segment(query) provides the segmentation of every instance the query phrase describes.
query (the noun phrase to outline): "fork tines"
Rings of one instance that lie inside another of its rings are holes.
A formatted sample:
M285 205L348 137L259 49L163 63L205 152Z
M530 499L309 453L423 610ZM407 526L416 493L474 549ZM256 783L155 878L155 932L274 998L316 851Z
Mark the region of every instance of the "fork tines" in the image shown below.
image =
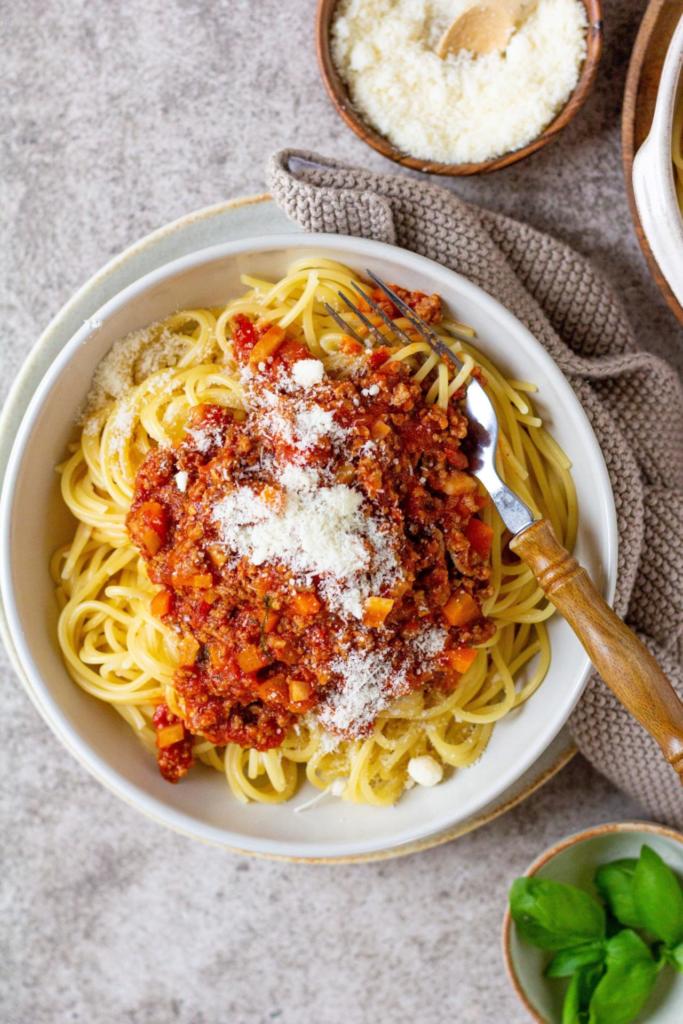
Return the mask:
M373 283L379 288L410 323L422 338L437 355L450 361L459 369L462 364L458 358L431 327L386 284L371 271L366 269L366 273ZM328 303L324 303L325 308L341 328L366 347L373 347L368 338L371 334L383 344L387 339L379 329L355 303L342 291L338 291L338 295L344 304L370 332L368 337L364 338L335 310ZM363 290L356 282L352 282L352 288L375 314L380 317L396 340L406 344L411 344L415 341L399 326L392 320L376 301Z
M462 364L458 358L431 327L392 289L371 271L366 269L367 275L373 282L390 300L413 326L435 353L455 364L459 369Z

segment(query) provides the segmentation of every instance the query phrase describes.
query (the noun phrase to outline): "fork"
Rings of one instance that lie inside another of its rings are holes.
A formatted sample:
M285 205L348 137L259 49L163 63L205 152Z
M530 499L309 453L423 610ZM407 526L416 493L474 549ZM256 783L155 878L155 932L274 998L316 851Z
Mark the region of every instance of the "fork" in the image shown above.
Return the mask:
M584 647L600 676L627 710L655 740L683 783L683 706L672 685L653 656L636 635L613 611L598 590L585 569L558 540L548 518L535 519L531 510L500 478L495 463L498 435L498 421L494 407L484 388L476 378L469 378L464 398L464 411L469 421L473 444L469 469L485 488L512 537L509 546L530 568L543 592L568 623ZM367 276L402 314L438 357L451 363L459 370L463 366L457 356L435 331L383 281L368 270ZM385 344L388 338L344 292L338 291L339 298L369 331L365 338L332 306L325 304L326 309L343 330L367 347L372 347L372 337ZM412 344L414 340L386 314L377 302L355 282L351 285L360 298L383 322L392 336L402 343Z

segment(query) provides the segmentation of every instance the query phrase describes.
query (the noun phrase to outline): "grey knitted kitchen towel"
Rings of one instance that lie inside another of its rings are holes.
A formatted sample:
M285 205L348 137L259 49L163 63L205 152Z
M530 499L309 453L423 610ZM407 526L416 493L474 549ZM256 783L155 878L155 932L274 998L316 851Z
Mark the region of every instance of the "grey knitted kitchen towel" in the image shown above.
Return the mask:
M622 308L613 293L588 262L566 246L512 219L465 204L450 191L406 176L379 174L344 165L307 152L283 151L273 157L267 171L270 190L283 211L307 230L367 237L402 246L454 269L497 298L529 328L565 373L591 421L605 456L615 497L619 532L618 582L614 608L641 636L683 696L683 394L676 374L665 362L638 348ZM569 724L580 751L615 784L639 800L654 817L683 827L683 789L654 742L621 706L595 674Z

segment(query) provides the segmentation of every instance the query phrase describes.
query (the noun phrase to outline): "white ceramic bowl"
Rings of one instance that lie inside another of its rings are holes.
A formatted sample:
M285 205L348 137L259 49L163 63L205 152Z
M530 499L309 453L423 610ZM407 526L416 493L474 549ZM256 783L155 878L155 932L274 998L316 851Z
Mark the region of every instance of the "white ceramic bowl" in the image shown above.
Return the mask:
M233 799L219 774L198 769L176 787L160 778L154 761L115 712L82 692L67 676L56 641L57 609L47 566L51 552L71 535L73 522L61 502L54 466L60 461L96 367L115 340L182 307L221 304L244 290L238 277L245 271L277 279L293 259L321 252L360 271L367 267L407 287L438 291L460 318L476 327L481 348L511 377L534 380L540 387L537 404L547 426L572 459L581 512L577 553L609 600L614 596L617 542L614 502L604 461L588 420L568 383L549 356L522 325L492 298L463 278L426 259L382 243L337 236L279 236L228 243L193 254L154 271L113 298L72 337L47 372L28 407L11 451L0 506L0 586L9 629L33 700L57 736L98 779L138 809L187 834L234 849L272 856L342 859L396 849L444 831L480 810L520 776L556 736L579 698L589 671L588 658L566 624L557 617L549 625L554 658L546 681L530 701L496 727L487 751L476 765L431 790L413 789L395 808L379 809L330 801L302 814L293 811L310 793L301 793L291 804L243 806Z
M546 851L528 868L525 874L580 887L597 895L592 885L596 870L601 864L623 858L637 858L643 844L651 846L679 876L683 879L683 834L659 825L641 822L627 822L600 825L562 840ZM560 1024L566 982L546 978L543 972L550 955L521 940L507 908L503 924L503 951L507 972L517 994L525 1006L532 1020L540 1024ZM652 1024L679 1024L683 1017L683 975L669 969L662 972L647 1004L645 1015L637 1018Z
M660 80L653 120L649 134L636 155L633 166L633 189L639 217L648 242L659 267L679 303L683 305L683 219L677 199L672 161L672 135L674 114L677 103L683 99L683 18L681 18L668 49Z

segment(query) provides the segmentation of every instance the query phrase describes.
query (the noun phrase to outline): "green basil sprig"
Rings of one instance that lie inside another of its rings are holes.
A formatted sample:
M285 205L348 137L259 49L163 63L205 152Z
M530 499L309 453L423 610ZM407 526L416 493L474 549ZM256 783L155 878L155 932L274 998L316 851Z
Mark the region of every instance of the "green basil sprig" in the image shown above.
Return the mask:
M614 917L622 924L631 928L643 928L644 924L636 906L633 888L633 879L638 859L621 859L602 865L598 870L595 876L595 883L598 890Z
M566 977L572 975L580 968L600 963L606 958L606 943L602 939L558 951L547 967L545 973L549 977Z
M564 1000L562 1018L562 1024L584 1024L587 1018L587 1013L591 998L603 973L603 965L594 965L579 969L572 977Z
M510 910L521 936L533 945L554 953L545 971L549 978L570 978L564 1001L562 1024L630 1024L642 1011L654 987L658 972L668 964L683 973L683 892L676 876L653 849L643 845L638 859L621 859L602 865L595 874L595 886L608 911L588 893L577 887L543 879L527 877L516 879L510 890Z
M638 1015L648 999L656 980L657 967L649 947L633 930L624 929L608 940L606 955L606 970L593 992L589 1006L589 1024L630 1024Z
M532 944L547 950L562 950L605 936L605 910L588 894L577 887L543 879L524 877L514 881L510 891L510 906L512 915L521 934Z
M683 894L677 878L656 852L647 846L643 846L633 877L633 890L635 903L645 927L668 946L675 946L683 940Z

